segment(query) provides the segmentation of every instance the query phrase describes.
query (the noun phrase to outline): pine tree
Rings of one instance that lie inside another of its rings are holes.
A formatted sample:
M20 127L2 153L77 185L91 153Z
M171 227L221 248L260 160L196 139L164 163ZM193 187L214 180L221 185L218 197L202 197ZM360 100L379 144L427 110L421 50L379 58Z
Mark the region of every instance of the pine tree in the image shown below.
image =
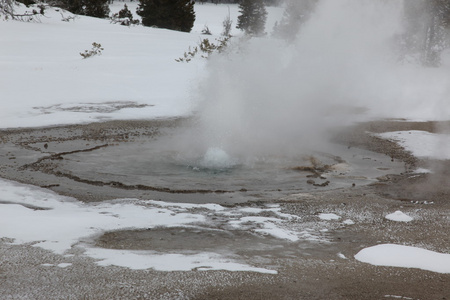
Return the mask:
M238 18L237 28L243 30L247 34L252 35L259 36L264 34L266 20L267 18L267 13L264 2L261 0L242 0L239 6L240 12L241 14Z
M135 20L134 21L132 12L128 9L128 5L124 4L124 8L119 11L118 13L114 13L111 17L111 22L114 23L119 23L122 25L126 26L135 25L139 24L139 20Z
M101 18L107 18L110 12L108 4L108 0L55 0L54 4L75 14Z
M31 5L36 3L35 1L31 0L17 0L17 2L20 2L27 6L27 7Z
M96 17L101 18L107 18L109 15L110 10L108 4L108 0L85 0L84 3L84 14L88 16Z
M440 65L441 55L442 51L450 46L449 36L447 31L450 26L450 2L447 0L410 0L404 2L405 6L405 11L406 31L403 37L403 53L410 54L418 53L421 63L426 66L436 67Z
M196 1L190 0L140 0L136 13L142 17L142 24L145 26L155 26L157 27L186 32L190 32L194 24L195 18L194 5Z
M317 4L318 0L305 0L301 1L297 0L291 0L287 2L281 21L274 26L274 36L285 39L289 41L294 40L298 33L302 24L305 23L313 12Z

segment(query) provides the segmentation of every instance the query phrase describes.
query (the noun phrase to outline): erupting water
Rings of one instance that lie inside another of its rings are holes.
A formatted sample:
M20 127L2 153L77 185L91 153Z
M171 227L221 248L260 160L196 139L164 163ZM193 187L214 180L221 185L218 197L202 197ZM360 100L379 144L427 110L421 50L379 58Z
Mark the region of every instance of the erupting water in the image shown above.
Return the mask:
M203 158L200 163L201 167L213 169L226 169L234 166L235 164L234 160L223 150L220 148L214 147L210 147L206 152Z

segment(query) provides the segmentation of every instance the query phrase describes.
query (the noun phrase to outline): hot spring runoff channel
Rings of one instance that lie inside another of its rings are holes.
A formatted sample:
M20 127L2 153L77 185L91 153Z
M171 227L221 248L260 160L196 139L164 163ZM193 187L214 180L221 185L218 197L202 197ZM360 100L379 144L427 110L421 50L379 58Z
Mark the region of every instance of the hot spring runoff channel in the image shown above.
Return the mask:
M73 178L123 190L145 190L148 197L157 200L202 203L210 202L221 203L235 203L253 200L267 200L280 198L287 195L315 190L339 188L372 183L380 176L404 172L404 164L400 162L392 162L390 157L369 151L333 144L324 149L333 149L332 152L320 151L313 151L288 157L274 155L261 157L232 155L219 147L206 147L203 151L178 150L166 136L145 140L124 142L92 151L65 154L63 159L58 161L53 170L61 174L69 174Z

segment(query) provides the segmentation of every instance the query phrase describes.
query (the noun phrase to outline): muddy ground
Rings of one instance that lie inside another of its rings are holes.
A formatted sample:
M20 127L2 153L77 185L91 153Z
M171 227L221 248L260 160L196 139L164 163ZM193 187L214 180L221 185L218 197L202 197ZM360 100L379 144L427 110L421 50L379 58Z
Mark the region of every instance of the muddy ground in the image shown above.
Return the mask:
M415 246L444 253L450 252L450 163L446 161L419 160L395 143L377 138L369 134L401 130L423 130L442 133L450 123L391 121L381 121L361 124L340 130L334 134L336 141L350 148L361 148L384 154L387 158L404 164L404 171L386 175L369 185L358 185L336 189L317 188L307 191L270 199L258 199L262 203L279 203L286 213L302 216L302 222L312 222L319 212L333 212L357 221L355 225L349 226L332 225L328 233L329 244L302 245L303 249L289 256L286 251L266 253L263 259L245 251L240 254L256 266L270 266L278 271L276 275L245 272L211 271L161 272L152 270L138 271L117 267L100 267L94 260L82 255L74 249L71 257L63 257L30 245L11 245L6 238L0 239L0 299L401 299L450 299L450 274L442 274L414 269L374 266L356 261L353 257L361 249L378 244L389 243ZM84 202L94 202L117 198L138 198L188 202L201 194L206 199L221 195L220 191L175 191L150 185L133 185L101 180L88 180L68 172L61 172L57 167L67 155L101 150L105 147L154 139L163 134L165 128L174 128L185 125L186 120L159 120L153 121L118 121L60 127L29 129L12 129L0 131L0 177L47 188L63 195L72 196ZM113 234L105 235L98 241L98 245L108 248L126 247L130 249L140 249L145 246L134 241L133 233L124 240ZM413 222L405 223L389 221L383 216L397 210L407 211L414 218ZM260 205L254 199L250 201L238 201L227 205ZM429 168L435 173L417 174L413 172L417 167ZM73 264L66 268L42 266L49 263L56 265L62 262ZM335 253L341 253L345 258L339 258Z

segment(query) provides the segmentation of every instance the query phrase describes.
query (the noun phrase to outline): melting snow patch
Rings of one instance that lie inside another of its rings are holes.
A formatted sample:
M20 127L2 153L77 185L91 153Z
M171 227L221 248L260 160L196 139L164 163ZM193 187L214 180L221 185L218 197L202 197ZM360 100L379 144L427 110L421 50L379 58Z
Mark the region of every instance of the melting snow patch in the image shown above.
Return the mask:
M354 256L359 261L379 266L403 267L406 268L416 268L429 271L441 273L450 273L450 254L440 253L424 249L408 246L389 244L383 244L363 249Z
M43 264L41 264L41 266L48 267L53 267L54 265L53 264L45 263Z
M341 217L333 213L321 213L320 215L319 213L319 218L323 220L339 220Z
M106 232L131 229L138 230L143 228L204 226L211 227L222 225L229 230L249 231L262 236L267 235L293 242L300 240L323 240L319 232L293 230L290 224L299 218L298 216L282 213L279 205L272 205L268 207L254 208L243 207L227 208L217 204L199 204L167 203L158 201L131 199L121 199L93 204L86 204L69 197L64 197L43 189L0 179L0 237L11 237L11 243L17 244L32 243L36 246L63 255L75 245L85 249L84 254L99 260L99 265L114 265L132 268L153 268L159 270L211 270L250 271L268 273L276 273L276 271L262 268L258 268L238 262L235 255L224 256L216 253L169 253L150 251L134 251L96 248L83 242ZM46 210L35 210L27 207L46 207ZM63 268L71 265L65 263L56 266ZM215 223L214 219L220 219L219 225Z
M277 271L263 268L258 268L236 262L228 258L225 258L218 254L214 253L201 253L189 255L173 253L169 254L144 251L117 250L94 248L89 248L86 253L91 257L99 259L98 264L102 266L108 266L112 265L126 267L136 270L139 270L152 268L161 271L187 271L195 269L198 270L217 270L240 271L246 271L273 274L277 274Z
M432 173L432 171L428 169L423 168L419 168L415 170L414 173L415 173L425 174Z
M342 222L342 223L346 225L353 225L356 223L354 221L350 219L347 219Z
M385 217L387 219L392 221L403 222L409 222L413 220L413 218L400 211L396 211L396 212L389 214Z

